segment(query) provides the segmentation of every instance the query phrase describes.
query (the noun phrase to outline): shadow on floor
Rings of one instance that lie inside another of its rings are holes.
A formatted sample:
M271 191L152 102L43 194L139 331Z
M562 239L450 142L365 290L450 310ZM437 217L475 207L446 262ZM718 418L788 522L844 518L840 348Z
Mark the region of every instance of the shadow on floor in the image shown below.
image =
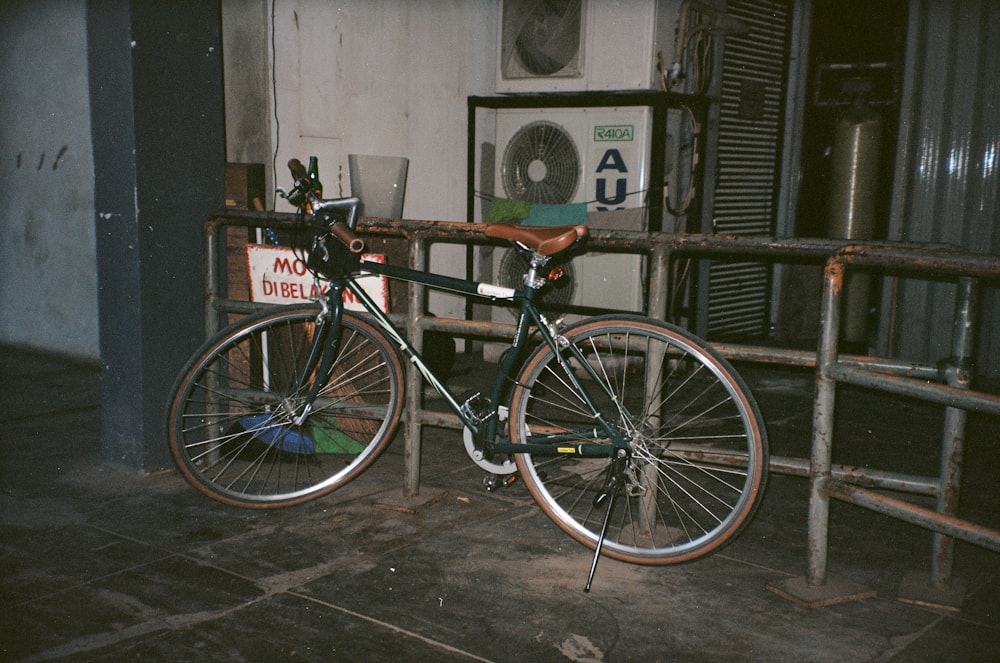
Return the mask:
M365 476L331 496L291 509L267 512L242 510L219 505L187 486L173 469L143 476L100 463L99 370L48 356L7 349L0 352L0 451L0 660L462 661L1000 661L1000 555L959 542L954 573L963 583L961 610L939 611L899 602L896 596L906 574L929 572L931 533L839 502L831 510L829 572L875 590L877 597L816 609L804 608L765 589L766 584L803 576L806 566L807 481L773 474L761 511L737 541L711 557L676 566L652 568L601 560L591 594L582 591L590 561L588 552L558 531L534 505L519 484L496 494L481 489L482 472L464 456L457 432L431 429L425 436L420 497L403 500L401 440ZM850 462L899 471L933 471L937 463L936 430L941 414L916 404L847 391L842 399L837 450ZM812 388L809 374L772 369L746 371L767 419L774 454L807 456ZM976 421L970 444L964 509L995 526L998 520L996 421ZM456 379L476 373L466 358ZM405 502L408 510L385 508Z

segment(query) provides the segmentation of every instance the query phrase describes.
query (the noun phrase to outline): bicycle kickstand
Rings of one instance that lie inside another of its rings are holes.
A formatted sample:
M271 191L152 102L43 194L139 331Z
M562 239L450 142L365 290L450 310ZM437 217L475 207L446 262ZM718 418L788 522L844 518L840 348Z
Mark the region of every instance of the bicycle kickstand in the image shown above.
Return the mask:
M622 481L623 467L628 463L627 454L622 450L618 450L619 456L612 460L609 466L608 473L601 491L595 497L593 503L596 508L601 506L604 501L608 501L607 509L601 531L595 549L593 558L584 592L589 593L603 545L618 495L622 487Z

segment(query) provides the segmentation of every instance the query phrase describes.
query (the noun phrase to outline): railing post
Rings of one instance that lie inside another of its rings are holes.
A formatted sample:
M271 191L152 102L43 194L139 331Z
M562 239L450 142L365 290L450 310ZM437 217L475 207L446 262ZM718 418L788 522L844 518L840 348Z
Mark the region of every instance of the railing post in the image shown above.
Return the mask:
M216 301L220 295L219 290L220 285L218 248L219 244L219 229L224 226L211 220L206 223L205 242L205 293L204 300L205 322L205 339L209 338L214 335L219 328L219 313L215 307Z
M650 281L649 296L647 310L649 316L662 321L668 321L670 299L669 294L672 285L669 281L669 271L670 249L669 244L655 244L651 254Z
M973 278L959 278L952 343L952 359L945 376L945 384L964 389L969 389L972 377L972 358L978 306L978 288ZM966 409L947 407L944 413L943 433L939 479L940 485L937 500L937 512L951 516L957 516L967 414ZM933 549L931 575L931 585L939 589L950 581L953 563L954 539L936 532L933 537Z
M422 434L422 426L420 422L420 412L422 405L422 376L413 362L406 362L406 395L404 457L405 463L404 492L407 497L414 497L419 493ZM408 286L408 313L406 323L406 334L417 352L423 352L423 331L421 323L423 316L424 286L411 282ZM410 268L422 271L426 270L427 246L425 236L416 232L410 237L408 259Z
M847 578L829 578L828 573L830 486L836 483L832 476L832 450L837 377L833 374L838 362L838 348L846 265L839 255L835 255L827 261L824 272L820 316L819 338L816 361L815 394L813 408L813 426L809 472L809 501L807 531L807 571L804 578L791 578L767 586L769 590L808 607L818 607L873 597L876 593Z
M832 443L836 387L836 381L830 374L830 368L837 362L840 318L840 306L844 281L844 265L834 258L829 261L825 269L820 314L819 343L817 353L813 423L809 479L810 488L809 497L807 552L808 556L807 583L812 586L823 585L826 580L828 543L829 497L825 487L831 476Z

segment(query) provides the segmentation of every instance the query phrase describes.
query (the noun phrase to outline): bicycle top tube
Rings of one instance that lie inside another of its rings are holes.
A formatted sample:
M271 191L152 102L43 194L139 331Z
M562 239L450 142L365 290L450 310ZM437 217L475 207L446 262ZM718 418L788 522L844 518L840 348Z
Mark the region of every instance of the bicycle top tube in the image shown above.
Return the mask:
M485 283L392 265L385 263L362 259L360 265L362 274L353 278L364 278L365 273L385 276L391 279L417 283L427 286L433 289L448 291L495 300L513 300L517 294L516 290L489 283Z

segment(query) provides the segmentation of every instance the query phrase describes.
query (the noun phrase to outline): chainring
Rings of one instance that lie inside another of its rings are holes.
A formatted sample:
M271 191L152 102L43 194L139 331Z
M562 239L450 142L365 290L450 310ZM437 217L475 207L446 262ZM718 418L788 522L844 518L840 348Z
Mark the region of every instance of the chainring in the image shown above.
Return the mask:
M465 448L469 456L476 465L485 470L493 474L504 475L513 474L516 470L516 465L513 459L508 459L501 463L495 462L486 458L482 450L477 448L474 435L471 429L463 427L463 439ZM502 424L507 418L507 407L500 407L498 411L499 420Z

